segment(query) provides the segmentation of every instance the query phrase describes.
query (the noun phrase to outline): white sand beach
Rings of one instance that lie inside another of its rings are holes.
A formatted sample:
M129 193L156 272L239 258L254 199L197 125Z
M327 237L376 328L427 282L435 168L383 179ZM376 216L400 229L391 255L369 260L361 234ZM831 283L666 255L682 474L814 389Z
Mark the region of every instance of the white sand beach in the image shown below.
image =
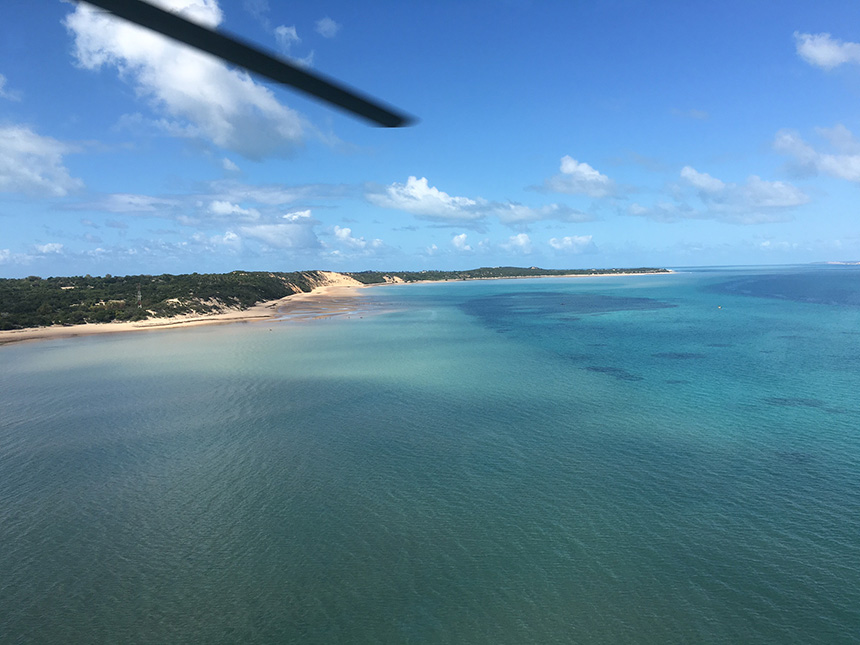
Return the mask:
M360 290L371 286L439 282L430 280L407 283L394 276L387 282L370 285L364 284L347 275L335 272L320 272L325 276L323 281L309 292L298 293L276 300L263 302L246 309L230 308L219 313L182 315L170 317L156 317L134 322L117 322L43 327L0 331L0 346L11 343L92 335L97 334L165 330L205 325L268 321L294 318L299 319L325 318L335 315L342 315L352 310L347 300L358 294ZM656 273L630 273L582 274L488 278L471 278L468 280L485 279L574 278L651 275L670 275L672 271Z
M109 333L165 330L205 325L263 321L284 317L299 306L304 309L311 307L323 315L342 306L342 299L351 297L367 286L348 276L334 272L322 272L327 280L309 292L294 294L281 299L260 303L246 309L231 308L220 313L204 314L189 314L170 317L151 318L133 322L117 322L63 326L59 325L44 327L0 331L0 345L18 342L73 337Z

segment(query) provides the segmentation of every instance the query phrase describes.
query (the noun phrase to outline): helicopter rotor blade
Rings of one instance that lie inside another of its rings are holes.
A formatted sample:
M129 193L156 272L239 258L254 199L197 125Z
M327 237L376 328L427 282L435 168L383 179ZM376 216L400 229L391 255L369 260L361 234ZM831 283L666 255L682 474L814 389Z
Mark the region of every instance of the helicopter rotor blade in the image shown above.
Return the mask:
M236 38L191 22L178 15L154 6L142 0L83 0L89 4L97 6L127 20L200 50L211 54L233 64L282 84L287 85L384 127L399 127L412 124L413 118L320 74L310 72L286 61L275 57L254 46Z

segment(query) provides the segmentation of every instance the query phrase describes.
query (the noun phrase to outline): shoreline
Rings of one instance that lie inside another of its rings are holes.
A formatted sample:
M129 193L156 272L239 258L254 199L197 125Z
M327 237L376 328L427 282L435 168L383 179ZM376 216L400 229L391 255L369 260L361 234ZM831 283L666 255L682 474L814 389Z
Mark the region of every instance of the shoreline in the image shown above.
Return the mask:
M126 322L93 323L65 326L57 325L42 327L0 331L0 347L7 345L41 340L70 338L106 334L181 329L200 326L269 321L275 321L289 314L289 310L305 303L314 303L322 312L324 302L330 299L339 299L356 295L356 291L370 285L327 285L315 288L310 292L293 294L277 300L262 302L243 310L236 309L215 314L190 314L164 318L150 318L142 321Z
M343 298L353 298L360 290L368 287L451 282L466 282L478 280L509 280L559 278L585 278L650 275L669 275L676 272L669 270L665 272L582 274L472 278L444 280L425 280L410 282L387 282L372 284L364 284L354 281L348 283L338 281L316 287L309 292L296 293L277 300L262 302L243 310L236 309L215 314L188 314L165 318L153 318L132 322L89 323L78 325L40 327L0 331L0 348L6 345L52 339L61 339L104 334L170 330L201 326L270 321L282 321L289 316L291 311L307 305L310 311L299 317L303 319L319 319L343 313Z

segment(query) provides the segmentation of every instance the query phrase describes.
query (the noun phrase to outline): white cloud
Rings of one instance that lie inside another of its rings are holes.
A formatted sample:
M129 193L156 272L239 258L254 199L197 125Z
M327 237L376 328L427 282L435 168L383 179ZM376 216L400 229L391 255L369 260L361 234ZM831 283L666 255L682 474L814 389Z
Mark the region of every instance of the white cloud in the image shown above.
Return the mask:
M34 260L33 256L28 254L14 253L9 249L0 249L0 264L24 265L29 264Z
M833 147L841 152L850 153L860 153L860 141L858 141L850 130L842 124L837 124L831 128L819 127L815 128L816 133L828 141Z
M267 31L269 28L269 21L267 15L270 9L268 0L244 0L243 7L247 12L260 22L260 23Z
M486 203L465 197L452 196L434 187L429 186L427 179L410 176L405 184L394 183L387 187L384 193L367 193L366 199L377 206L405 211L427 219L452 222L482 219L485 215L480 207Z
M71 151L70 147L52 138L39 135L25 126L0 126L0 192L14 192L58 197L83 187L83 182L79 179L71 177L68 170L63 164L63 155Z
M753 208L789 208L799 206L808 202L809 198L803 191L789 183L780 181L766 181L755 175L751 175L748 179L746 184L738 188L742 206Z
M300 222L304 221L306 222L310 221L311 217L311 212L310 208L305 210L292 212L282 215L282 219L293 222Z
M224 199L234 202L255 203L270 206L283 206L301 200L342 198L348 195L350 187L343 185L311 184L307 185L289 186L278 184L252 185L232 180L220 180L209 183L211 193L219 199Z
M308 68L313 66L315 54L314 50L311 50L311 52L305 56L300 58L294 57L290 58L292 62L301 67Z
M845 152L838 154L820 152L801 138L799 134L790 130L783 130L777 133L773 146L777 151L793 157L795 169L806 174L815 174L819 173L854 182L860 182L860 153L857 142L850 131L841 124L831 129L818 129L819 133L830 141L833 146Z
M393 183L384 189L367 192L365 196L369 202L378 206L406 211L424 219L461 226L479 222L492 215L496 215L501 223L517 228L532 222L551 220L570 222L582 222L595 220L594 216L561 204L554 203L539 207L532 207L514 202L501 203L488 201L479 197L453 196L430 185L427 179L410 176L405 184Z
M233 252L238 251L242 245L241 237L232 231L227 230L223 235L206 236L202 233L196 233L191 236L191 240L198 246L202 246L205 250L221 252L226 250Z
M326 38L334 38L342 26L327 16L316 22L316 29L317 33Z
M510 251L513 251L525 254L531 253L532 249L532 244L528 235L524 233L521 233L510 237L506 243L501 244L502 247Z
M566 154L561 160L560 167L560 173L545 181L545 189L550 191L571 194L584 194L594 198L606 197L613 192L614 186L609 177L601 173L585 162L579 162Z
M311 225L301 223L287 222L289 223L263 224L241 227L240 231L243 235L257 240L272 248L304 250L319 248L320 243Z
M270 90L255 83L247 73L229 68L219 60L81 3L63 22L74 39L74 57L81 67L93 70L113 66L123 79L131 83L140 97L148 99L154 109L174 121L166 123L166 129L176 135L206 139L221 147L254 159L277 154L286 154L303 140L303 123L298 114L277 101ZM159 0L160 5L210 27L219 26L223 17L216 0Z
M810 64L828 70L843 64L849 63L860 64L860 43L846 42L834 38L828 33L811 34L795 32L794 36L798 55Z
M41 254L58 254L63 252L64 245L60 243L49 243L41 245L35 245L35 249Z
M284 52L288 54L293 44L297 44L301 42L301 40L297 34L295 26L290 26L280 25L274 29L275 38L279 46Z
M337 241L345 245L355 249L377 249L383 247L384 245L381 239L375 239L370 242L366 241L364 237L354 237L350 228L346 227L342 227L335 225L333 230Z
M596 252L597 248L593 242L591 234L584 236L566 236L562 238L551 238L549 241L550 246L555 250L566 253L580 254L588 252Z
M716 193L725 189L725 184L721 180L717 179L706 173L700 173L688 165L681 170L681 177L698 189L707 193Z
M758 244L760 249L771 251L784 251L796 249L798 245L797 243L792 243L785 241L780 241L766 240Z
M699 191L700 199L711 207L736 211L746 211L760 209L775 209L796 207L808 202L809 198L797 187L783 181L766 181L755 175L749 176L745 184L726 183L705 173L701 173L689 166L685 166L680 173L681 178Z
M696 211L689 207L670 202L663 201L659 201L651 207L646 207L636 203L631 204L627 210L627 214L632 216L645 217L655 221L667 223L677 221L681 219L700 219L701 213Z
M459 251L470 252L474 249L467 243L467 235L463 233L454 236L451 241L452 246Z
M251 220L257 220L260 216L260 212L254 208L249 209L243 208L237 204L234 204L228 201L216 200L209 203L208 211L213 214L219 216L224 216L239 215L242 219Z
M809 202L809 198L801 189L787 182L765 180L753 174L742 184L723 181L686 165L679 174L683 182L675 187L675 201L658 200L650 207L635 202L627 208L626 215L643 217L662 222L673 222L692 219L715 220L742 225L761 224L789 221L794 218L787 211ZM689 200L696 196L701 206L691 206ZM696 190L693 195L685 186Z
M6 86L7 78L2 74L0 74L0 98L4 98L8 100L16 101L20 101L21 97L20 92L9 89Z
M72 207L115 213L155 213L166 214L173 211L181 202L176 199L170 199L138 194L117 193L108 195L99 201L83 203Z
M226 157L222 159L222 167L225 171L232 172L240 172L240 167L227 157Z
M531 222L550 220L559 220L567 222L579 222L594 221L594 216L561 204L551 204L541 207L535 208L516 203L507 203L496 207L493 211L503 224L525 224Z

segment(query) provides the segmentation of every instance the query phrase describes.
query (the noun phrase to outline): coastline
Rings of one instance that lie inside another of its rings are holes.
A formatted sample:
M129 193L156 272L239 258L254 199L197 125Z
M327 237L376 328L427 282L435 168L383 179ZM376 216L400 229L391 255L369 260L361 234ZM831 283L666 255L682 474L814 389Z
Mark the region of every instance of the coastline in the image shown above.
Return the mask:
M356 295L358 290L372 285L350 284L331 284L314 288L311 292L298 293L276 300L259 303L245 310L236 309L215 314L193 314L162 318L154 318L133 322L92 323L66 326L56 325L44 327L0 331L0 347L14 343L104 334L167 330L209 325L270 321L276 320L286 315L298 305L311 305L323 315L332 308L330 300L339 300Z
M111 333L122 333L176 329L208 325L214 325L282 320L292 315L297 318L314 319L345 313L344 299L356 296L359 290L375 286L384 286L449 282L463 282L477 280L508 280L558 278L585 278L650 275L671 275L674 271L662 272L630 273L576 274L536 276L495 277L443 280L426 280L410 282L396 281L373 284L363 284L350 278L330 273L330 281L307 292L296 293L277 300L262 302L243 310L235 309L214 314L189 314L164 318L153 318L132 322L91 323L66 326L61 325L0 331L0 347L17 343L53 339L60 339Z

